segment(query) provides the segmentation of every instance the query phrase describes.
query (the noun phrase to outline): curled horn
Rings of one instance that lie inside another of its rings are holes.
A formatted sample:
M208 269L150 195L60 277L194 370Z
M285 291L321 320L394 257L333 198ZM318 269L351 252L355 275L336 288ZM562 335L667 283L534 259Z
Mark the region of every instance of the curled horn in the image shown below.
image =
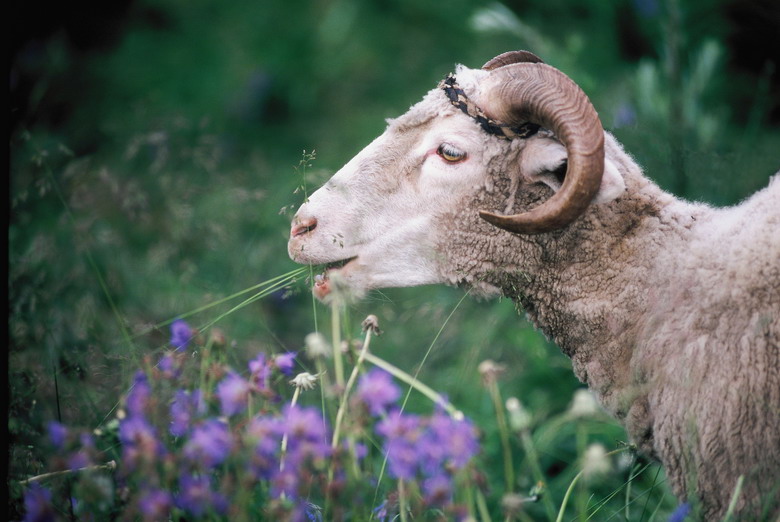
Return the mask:
M532 53L518 52L523 54L504 53L485 64L492 74L483 83L482 90L485 94L481 104L484 112L492 118L510 124L533 122L552 131L567 149L568 158L566 175L559 191L542 204L522 214L505 216L482 210L480 216L493 225L515 233L532 234L547 232L563 228L579 217L587 208L599 190L604 167L604 133L598 115L584 92L566 75L549 65L525 59L518 62L517 58L536 57Z
M519 51L511 51L503 53L485 63L482 68L484 70L493 70L510 64L527 62L530 63L543 63L543 60L530 51L521 50Z

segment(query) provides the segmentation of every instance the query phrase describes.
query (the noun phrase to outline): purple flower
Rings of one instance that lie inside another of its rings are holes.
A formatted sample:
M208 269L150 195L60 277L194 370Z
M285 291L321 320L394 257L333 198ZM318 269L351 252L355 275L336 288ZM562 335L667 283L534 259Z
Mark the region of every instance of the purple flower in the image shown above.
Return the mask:
M173 354L169 353L163 356L158 363L157 367L165 379L176 379L180 376L182 371L180 363Z
M385 438L384 449L387 456L389 473L395 478L412 479L420 473L428 477L434 477L443 473L451 474L452 470L463 468L479 450L475 429L469 421L452 419L443 412L437 412L429 418L407 415L394 411L389 414L376 425L376 432Z
M187 347L194 335L193 331L187 323L184 320L178 319L171 323L170 328L171 335L170 344L178 351Z
M246 429L247 444L254 447L249 465L253 475L257 478L270 479L273 472L279 468L277 453L280 449L282 437L281 424L279 419L257 416L252 419Z
M288 353L276 355L274 359L274 363L277 368L284 374L288 376L292 375L294 366L294 362L296 355L294 352L286 352Z
M34 482L25 493L24 498L24 502L26 514L23 520L26 522L54 522L56 519L56 514L51 502L51 491Z
M380 522L384 522L389 517L388 506L388 501L386 498L382 503L373 510L374 515Z
M166 491L157 489L147 489L141 496L138 502L138 506L144 521L154 522L160 520L168 520L173 503L173 498L171 494Z
M384 414L389 406L393 405L397 401L400 396L400 389L394 383L390 374L383 370L378 368L374 368L360 378L357 389L357 395L368 407L371 414L377 416Z
M250 391L250 383L234 372L230 372L217 386L216 394L219 398L223 415L230 416L241 412L246 409Z
M188 441L183 448L184 455L192 462L201 464L207 468L212 468L220 464L228 457L233 446L232 438L227 425L214 419L210 419L201 424L194 429Z
M158 439L154 428L142 416L124 418L120 423L119 430L119 439L122 444L123 454L123 463L130 469L132 469L141 462L152 462L164 453L164 448Z
M280 420L272 417L255 416L246 428L246 435L250 442L255 445L256 449L265 453L273 453L278 449L283 435L282 431L283 429Z
M443 506L451 503L452 499L452 479L447 475L439 473L424 480L422 485L425 501L428 505L435 506Z
M250 380L253 386L260 391L264 391L268 389L268 383L271 373L271 366L267 363L265 354L261 352L257 356L256 358L249 362Z
M404 439L396 439L390 441L385 445L385 449L387 456L389 473L392 477L407 480L413 479L416 475L419 463L418 450L415 445Z
M421 422L418 416L410 414L403 414L396 410L390 413L376 425L376 429L377 433L390 440L398 438L408 437L412 437L416 438L419 434L419 430Z
M415 478L420 462L418 443L422 436L422 429L420 418L414 415L404 415L396 411L391 413L376 426L376 431L387 439L383 448L387 456L389 474L395 478L410 479Z
M178 390L170 407L170 413L171 421L169 429L170 433L175 436L182 436L186 434L192 424L193 416L202 415L205 413L205 403L200 389L189 392L182 390Z
M327 427L320 411L315 408L305 408L287 405L283 410L283 419L281 429L288 437L288 448L294 448L296 445L306 443L325 443L327 438Z
M309 522L322 522L323 520L322 511L320 507L316 505L307 502L300 507L303 507L306 518Z
M679 505L675 510L669 517L668 522L683 522L687 518L691 511L691 507L689 503L686 502Z
M361 460L366 457L368 453L368 449L366 445L362 443L352 443L347 440L342 441L342 446L345 451L350 453L359 460Z
M295 472L297 477L278 476L273 477L275 491L290 494L290 490L296 487L293 483L293 479L297 481L301 471L310 465L318 466L321 461L332 453L328 442L327 427L320 411L315 408L302 408L295 406L286 406L283 410L283 415L280 425L281 432L287 436L287 452L285 456L285 472Z
M468 463L470 459L478 453L479 447L476 430L468 419L458 420L452 418L443 412L438 411L429 420L429 433L435 445L443 448L449 464L460 470Z
M209 475L199 476L186 474L180 477L179 486L179 493L176 497L176 505L180 508L197 517L199 517L211 511L218 513L224 513L227 509L227 499L222 495L216 492L212 491Z
M127 411L130 416L143 416L147 409L151 395L151 388L149 384L148 379L145 373L139 370L135 374L133 384L126 398L125 403Z
M82 449L68 456L67 462L68 468L73 471L92 465L92 460L88 452Z
M296 498L301 475L300 471L297 466L293 466L287 465L284 469L278 470L273 476L271 482L271 497L278 498L283 495L290 498Z
M56 421L50 421L47 426L49 438L51 442L56 448L60 450L64 448L65 442L68 434L68 430L66 426Z

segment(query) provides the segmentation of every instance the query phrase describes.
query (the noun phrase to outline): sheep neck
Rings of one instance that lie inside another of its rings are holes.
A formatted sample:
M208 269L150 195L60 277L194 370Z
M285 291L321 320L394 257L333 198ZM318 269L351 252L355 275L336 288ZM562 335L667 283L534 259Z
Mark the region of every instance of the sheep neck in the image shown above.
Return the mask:
M594 207L567 229L551 234L528 236L509 234L474 221L469 225L480 234L457 238L455 250L482 253L475 263L472 257L456 268L457 275L449 278L455 282L498 292L518 303L534 323L570 357L577 377L592 389L611 413L628 423L632 408L643 408L644 376L631 368L634 346L643 323L637 321L648 307L648 297L653 286L665 284L662 278L673 271L663 269L665 252L674 251L676 242L684 240L687 229L674 223L681 204L641 175L627 180L628 190L626 195L604 207ZM669 223L676 232L660 232L658 220ZM637 426L635 432L644 431L646 427ZM457 219L472 219L464 215Z

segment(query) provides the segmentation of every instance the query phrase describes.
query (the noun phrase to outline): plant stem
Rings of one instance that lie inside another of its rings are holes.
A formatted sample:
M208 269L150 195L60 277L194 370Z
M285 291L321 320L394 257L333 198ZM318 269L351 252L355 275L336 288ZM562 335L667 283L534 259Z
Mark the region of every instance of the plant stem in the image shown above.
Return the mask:
M576 438L577 454L582 459L586 451L587 441L587 433L583 422L581 419L576 422ZM580 521L586 520L587 496L582 483L577 489L576 499L577 516Z
M213 342L211 336L201 351L200 380L200 389L202 393L206 392L210 393L211 389L211 382L209 382L209 365L211 361L212 349Z
M625 496L625 503L624 516L626 520L630 520L630 505L631 501L630 499L633 480L635 480L639 473L639 470L645 468L640 468L640 464L635 464L637 465L632 466L628 481L627 482ZM632 457L632 463L635 461Z
M523 429L520 434L523 447L532 470L532 473L537 483L546 484L545 478L542 472L537 452L530 433L528 429ZM551 499L548 493L544 492L541 497L548 519L552 521L555 517L555 509Z
M491 522L491 519L486 501L481 491L477 488L475 488L476 494L476 500L477 508L480 514L480 519L484 522Z
M736 508L737 502L740 496L743 485L744 479L744 475L740 475L738 478L732 497L730 502L725 516L722 522L730 522L733 516L734 511Z
M280 457L280 471L284 470L286 451L287 450L288 434L285 432L283 436L281 444ZM297 402L298 398L300 394L300 387L296 387L290 404L291 408L295 406Z
M509 430L497 380L491 379L488 384L490 395L493 401L496 414L503 454L505 480L507 493L512 493L514 489L515 479L514 475L513 460L510 443Z
M85 471L114 470L117 466L116 461L112 460L104 464L89 466L76 469L72 469L52 472L42 474L28 478L19 482L21 484L27 484L44 480L64 475L69 475Z
M576 484L584 473L585 469L582 469L574 478L569 485L565 494L559 510L556 522L561 522L563 518L568 501L571 494ZM605 457L608 457L626 450L630 447L624 447L612 451L605 454Z
M359 372L369 348L372 330L369 328L366 332L366 337L360 352L356 363L352 370L341 397L339 408L337 412L331 446L332 450L337 447L341 426L346 409L348 396L359 374Z
M359 374L359 372L369 348L372 330L369 328L366 332L366 337L360 352L356 363L352 370L350 377L344 389L344 393L342 394L334 425L334 429L332 438L331 447L334 451L337 448L342 424L346 409L349 394ZM332 480L334 472L332 461L328 474L328 485ZM353 458L354 470L356 477L359 472Z
M583 474L584 473L584 469L577 473L577 474L571 482L566 492L564 497L557 517L555 522L560 522L562 521L566 506L571 493L575 485Z
M340 304L337 299L334 299L332 306L332 311L331 315L332 323L332 337L333 341L332 345L334 361L334 368L336 376L336 384L338 389L338 393L341 394L344 388L344 370L341 349L340 315Z
M401 522L407 522L406 503L406 494L403 479L398 479L398 489L399 513Z

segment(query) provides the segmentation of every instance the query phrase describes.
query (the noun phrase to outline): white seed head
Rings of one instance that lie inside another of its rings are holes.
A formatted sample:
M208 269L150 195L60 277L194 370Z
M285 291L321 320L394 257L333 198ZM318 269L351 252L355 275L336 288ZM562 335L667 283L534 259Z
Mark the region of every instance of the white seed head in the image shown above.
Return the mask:
M612 466L606 450L604 446L595 442L587 448L583 457L583 477L590 478L606 474L611 470Z
M522 495L515 493L508 493L503 496L501 500L501 506L508 516L515 515L521 511L526 500Z
M331 357L332 351L328 342L324 336L318 332L308 334L305 338L305 346L307 354L310 358L315 359L319 357Z
M569 413L573 416L579 418L593 416L597 415L601 410L599 405L592 393L588 389L581 388L575 391L572 402L569 408Z
M321 374L313 375L307 372L299 373L293 380L289 381L292 385L302 389L303 390L310 390L314 388Z
M506 366L502 364L497 363L490 359L480 362L478 370L485 384L495 382L506 370Z
M366 332L370 330L372 334L376 335L380 335L381 331L379 328L378 317L372 314L367 316L365 320L362 323L362 331Z
M506 408L508 412L508 418L510 427L514 432L522 431L530 427L532 420L530 413L525 409L520 401L515 397L510 397L506 402Z

